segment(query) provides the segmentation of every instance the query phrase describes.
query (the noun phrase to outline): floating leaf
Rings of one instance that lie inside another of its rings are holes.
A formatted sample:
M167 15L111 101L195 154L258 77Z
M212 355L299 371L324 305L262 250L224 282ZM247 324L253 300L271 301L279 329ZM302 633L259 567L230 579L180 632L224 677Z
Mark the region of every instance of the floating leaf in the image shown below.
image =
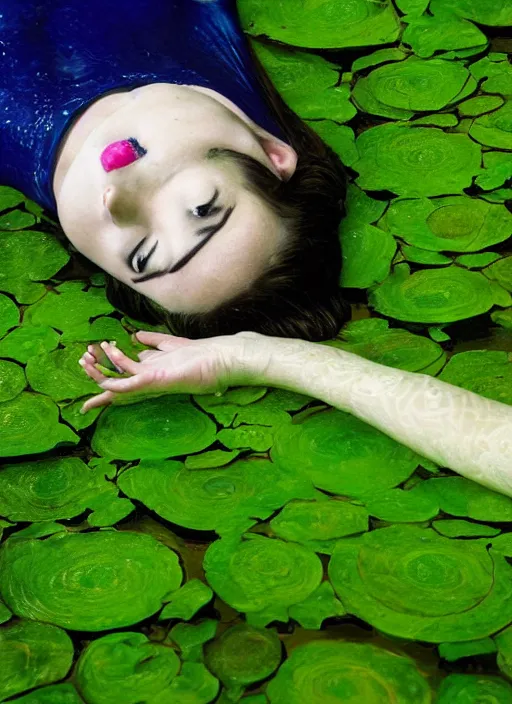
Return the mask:
M384 216L378 224L413 245L428 250L438 251L473 252L501 242L509 238L512 225L512 214L499 205L492 205L480 199L463 196L449 196L449 197L429 199L399 199L392 202Z
M494 252L482 252L484 253L462 255L456 258L455 262L460 265L470 269L475 269L483 268L500 259L500 255Z
M471 537L493 537L501 533L500 529L489 526L463 520L451 519L444 519L442 520L437 520L432 523L432 527L440 534L448 538ZM435 500L434 496L431 497Z
M434 251L422 249L409 245L402 245L401 250L406 260L411 262L434 266L442 266L451 264L452 260L451 258Z
M0 403L11 400L23 391L27 383L23 368L13 362L9 362L4 360L0 360Z
M74 630L96 631L132 625L158 611L168 593L178 588L182 574L176 554L149 536L130 532L103 531L94 533L58 533L44 540L7 540L0 551L0 593L6 603L16 615L50 622Z
M490 3L483 3L479 0L431 0L430 6L430 10L433 14L449 12L483 25L498 26L507 26L512 24L512 8L507 0L494 0Z
M512 307L502 311L499 310L495 311L491 314L491 318L495 324L500 325L506 329L512 329Z
M98 502L101 496L118 496L114 485L103 477L100 472L91 470L79 457L62 457L4 466L0 471L0 514L8 517L13 521L42 521L71 518L78 515Z
M16 699L17 704L83 704L83 701L70 683L63 683L65 684L52 685L38 689L26 695Z
M45 326L21 326L16 328L0 341L0 357L7 357L25 364L30 358L39 356L56 348L59 342L60 335L52 328Z
M303 52L286 50L278 46L253 41L252 46L277 90L289 107L303 119L331 119L341 123L350 120L358 112L349 99L351 91L347 85L336 86L339 79L339 73L335 65L316 55Z
M478 116L490 112L503 105L504 101L500 96L480 96L466 100L456 107L460 115L467 117Z
M491 638L484 638L479 640L460 643L441 643L439 646L439 653L440 657L450 662L466 657L491 654L496 652L496 645Z
M512 256L502 258L498 261L487 268L485 274L490 278L495 280L502 286L509 291L512 291Z
M59 423L58 408L50 398L38 394L23 392L10 401L0 404L0 455L5 457L25 455L47 451L62 443L71 444L76 444L80 438L68 427Z
M328 702L334 704L358 699L370 704L430 704L431 698L429 685L417 669L413 659L390 652L371 644L352 642L313 641L296 647L280 668L276 676L268 685L267 692L271 704L296 704Z
M150 704L208 704L216 698L219 688L219 682L206 668L203 664L199 663L185 662L182 666L180 673L171 683L167 689L152 699Z
M19 230L33 225L36 221L35 217L31 214L20 210L13 210L1 216L0 217L0 230Z
M512 178L512 154L507 152L493 151L489 151L483 153L483 158L485 170L476 180L477 185L484 190L491 190L499 187L503 185Z
M481 154L480 147L464 134L450 134L436 128L418 127L410 127L406 125L384 124L367 130L358 137L356 145L361 158L350 166L360 174L356 183L362 188L370 190L389 190L400 195L413 197L441 195L447 193L456 193L470 186L473 178L480 170Z
M395 636L433 642L474 640L487 636L508 624L512 618L512 569L503 556L492 551L488 552L481 541L454 541L441 536L431 529L410 525L396 525L365 533L359 538L345 538L339 541L329 564L329 577L337 593L348 612L363 619L382 632Z
M8 210L6 209L13 208L23 202L24 198L23 194L16 190L10 187L6 186L0 186L0 211Z
M400 48L392 48L380 49L368 55L360 57L352 63L351 71L354 73L379 64L394 61L401 61L407 58L407 54ZM427 2L429 0L422 0L423 2Z
M316 552L331 553L335 546L335 541L339 538L368 530L368 514L365 508L347 502L334 499L320 499L316 501L293 501L287 504L283 509L270 523L270 527L275 535L285 540L300 543Z
M375 490L396 486L410 476L418 464L418 458L415 453L354 416L335 409L331 409L316 414L291 427L287 427L277 431L271 453L272 461L285 471L302 475L311 480L315 486L326 491L348 496L358 496L365 493L371 488Z
M512 499L489 489L463 477L436 477L424 481L418 488L419 492L432 496L439 501L440 509L446 513L456 516L468 517L472 519L491 522L512 521Z
M242 531L254 523L254 518L265 518L292 498L313 498L314 491L310 483L291 474L285 474L266 459L237 460L228 467L217 469L189 470L180 463L174 461L144 462L125 471L118 479L118 485L125 494L140 501L167 520L180 525L197 530L216 530L222 532L233 530Z
M447 51L478 47L478 52L487 45L487 39L480 29L470 22L452 15L443 17L441 22L440 18L427 15L419 17L413 17L403 34L402 39L403 43L410 46L419 57L426 58L431 57L435 52L443 50Z
M282 0L278 3L269 4L266 0L241 0L238 6L238 10L243 29L253 36L266 35L275 40L297 46L313 48L336 48L377 45L392 42L398 37L400 25L391 3L386 0L377 3L366 0L319 0L298 6L295 0Z
M511 679L512 675L512 626L509 626L493 637L498 650L497 663L501 672Z
M349 127L345 125L341 125L329 120L313 121L309 124L312 128L335 152L340 158L343 163L348 166L352 166L359 158L359 154L356 147L354 131Z
M303 628L319 630L322 626L323 621L328 618L337 617L346 615L346 611L341 603L336 597L333 589L329 582L324 581L316 590L303 601L290 607L289 612L290 617L298 622Z
M27 378L33 390L49 396L56 401L75 398L89 394L94 394L99 390L96 383L86 375L78 363L84 352L84 347L80 344L74 344L67 347L38 355L29 359L26 368Z
M221 599L234 608L247 614L246 618L249 623L258 626L264 626L274 620L288 621L288 607L305 600L322 582L322 564L317 556L311 551L299 545L265 537L249 533L246 540L236 541L225 538L212 543L206 551L203 564L207 581Z
M382 520L396 523L407 522L420 522L428 520L437 515L440 507L434 497L419 493L413 489L406 491L399 489L389 489L385 491L369 494L368 498L363 497L366 509L373 516Z
M366 288L385 279L389 274L392 262L397 246L396 242L390 234L376 227L366 224L353 225L350 221L342 220L339 231L342 249L343 264L341 272L340 285L345 288Z
M238 428L221 430L217 435L217 439L226 447L230 449L250 449L256 452L265 452L270 449L273 443L273 434L271 429L263 426L250 425L245 425Z
M121 701L125 704L136 704L149 700L166 690L179 671L180 661L172 648L150 641L144 634L131 632L121 632L104 636L90 643L81 654L76 667L76 684L80 692L88 704L108 704L115 701Z
M21 621L0 627L0 660L2 664L0 672L0 700L2 701L34 687L55 682L65 677L70 669L73 659L73 645L71 639L63 630L52 625L28 621Z
M201 451L211 445L216 435L216 425L207 417L181 395L166 395L158 398L144 400L136 405L114 406L106 410L99 418L92 441L92 447L97 454L118 459L162 459Z
M178 618L186 620L190 620L197 612L213 598L213 594L210 588L198 579L193 579L186 582L181 588L171 595L170 602L163 609L159 617L160 620L167 619L174 619Z
M230 693L233 699L237 699L247 686L260 681L270 676L279 666L281 659L281 643L277 635L273 630L256 628L248 624L241 623L228 629L218 638L207 645L205 649L205 662L207 666L221 681Z
M491 286L489 281L480 272L473 272L454 266L418 271L411 275L407 263L396 266L392 275L370 292L369 304L380 313L399 320L426 323L447 323L472 317L486 312L496 304L506 306L508 300Z
M512 699L512 685L500 678L481 674L477 675L451 674L442 681L438 693L437 704L452 704L455 702L462 704L466 702L470 704L473 702L488 702L494 704L508 704Z
M227 451L219 450L215 450L207 452L203 452L197 455L189 455L185 460L185 465L186 469L194 470L195 469L208 469L225 466L234 460L240 454L240 450Z
M19 313L18 309L11 299L4 295L0 294L0 335L4 335L9 329L19 324Z
M456 127L458 124L458 120L456 116L450 113L440 113L438 114L428 115L415 119L411 124L412 126L423 125L427 125L444 128L451 127Z
M512 361L507 353L498 351L486 350L475 350L457 354L452 357L439 376L442 381L461 387L485 397L504 403L512 404Z
M174 626L169 633L169 637L173 642L177 644L180 650L180 656L182 660L193 661L203 661L203 644L214 638L219 624L218 621L211 619L205 619L196 624L179 623Z
M469 135L475 140L483 145L500 149L512 149L512 101L510 101L495 111L477 118L473 123L469 131Z

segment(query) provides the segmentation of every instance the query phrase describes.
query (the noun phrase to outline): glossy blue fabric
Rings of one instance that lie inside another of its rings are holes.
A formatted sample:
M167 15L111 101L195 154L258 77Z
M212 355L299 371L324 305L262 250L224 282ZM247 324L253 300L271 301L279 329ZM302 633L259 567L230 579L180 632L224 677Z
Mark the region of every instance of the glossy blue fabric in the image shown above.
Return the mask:
M0 0L0 184L12 186L51 211L57 212L51 184L58 147L67 129L85 108L105 93L120 88L128 89L156 82L198 85L214 89L232 100L258 124L279 137L284 138L264 101L248 51L247 41L239 25L235 0Z

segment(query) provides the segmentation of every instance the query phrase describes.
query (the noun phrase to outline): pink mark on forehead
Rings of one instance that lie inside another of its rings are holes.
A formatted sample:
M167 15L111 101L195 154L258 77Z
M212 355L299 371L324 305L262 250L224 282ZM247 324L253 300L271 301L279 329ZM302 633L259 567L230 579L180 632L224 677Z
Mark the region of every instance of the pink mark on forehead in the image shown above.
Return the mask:
M146 150L141 147L137 140L133 138L117 141L110 144L102 151L100 158L101 163L105 171L109 172L116 169L122 168L134 162L146 154Z

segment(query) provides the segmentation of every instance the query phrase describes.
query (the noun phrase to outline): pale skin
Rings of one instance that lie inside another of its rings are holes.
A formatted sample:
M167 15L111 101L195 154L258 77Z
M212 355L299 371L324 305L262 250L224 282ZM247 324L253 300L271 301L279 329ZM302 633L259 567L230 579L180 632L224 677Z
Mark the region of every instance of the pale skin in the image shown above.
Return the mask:
M250 284L273 260L286 236L277 217L245 187L240 174L231 166L205 158L209 148L227 148L253 156L284 181L292 176L298 159L292 148L251 121L235 104L214 91L194 86L151 84L135 90L110 93L91 105L69 132L60 151L53 182L60 223L75 247L107 272L170 310L199 313L238 293ZM296 391L353 414L430 459L488 487L512 496L512 408L426 376L385 367L344 351L300 340L287 340L244 331L236 335L195 340L141 331L137 340L151 348L139 354L139 361L131 360L113 346L102 342L103 351L125 374L125 379L106 378L97 367L102 350L91 345L80 361L87 374L99 384L103 392L85 402L83 410L170 393L218 393L233 385L266 385ZM222 209L234 208L229 221L180 271L136 284L125 258L140 238L146 238L143 250L158 244L147 264L149 272L166 269L197 244L197 207L209 200L217 189ZM139 161L107 173L100 164L100 154L109 143L135 137L147 152Z
M102 349L116 366L126 373L126 378L108 379L95 367L102 350L91 345L80 361L87 374L99 384L103 392L84 403L84 411L109 404L133 402L151 395L170 393L221 393L231 386L246 385L265 385L294 391L319 399L336 408L353 414L424 456L496 491L512 496L512 407L479 396L426 375L407 372L375 363L339 349L304 341L270 337L251 332L241 332L236 335L194 340L156 333L140 331L136 336L139 341L154 348L140 353L138 362L130 359L109 343L102 343Z

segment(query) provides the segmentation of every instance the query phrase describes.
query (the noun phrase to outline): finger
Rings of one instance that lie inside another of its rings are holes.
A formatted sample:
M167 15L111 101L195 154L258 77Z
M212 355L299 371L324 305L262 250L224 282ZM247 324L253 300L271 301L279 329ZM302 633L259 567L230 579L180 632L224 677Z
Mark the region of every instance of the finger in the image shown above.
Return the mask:
M140 363L133 360L124 354L121 350L107 342L102 342L100 346L113 364L122 372L126 371L132 374L137 374L140 366Z
M80 413L83 414L87 413L91 409L109 405L112 401L114 396L110 391L106 391L102 393L92 397L85 402L80 410Z
M95 381L99 384L107 378L94 366L94 363L90 363L83 359L79 359L79 363L90 378Z
M117 393L124 393L143 389L147 389L151 386L155 389L155 380L157 380L158 374L158 370L153 369L138 374L128 378L120 378L116 379L112 378L105 379L101 384L101 388Z

